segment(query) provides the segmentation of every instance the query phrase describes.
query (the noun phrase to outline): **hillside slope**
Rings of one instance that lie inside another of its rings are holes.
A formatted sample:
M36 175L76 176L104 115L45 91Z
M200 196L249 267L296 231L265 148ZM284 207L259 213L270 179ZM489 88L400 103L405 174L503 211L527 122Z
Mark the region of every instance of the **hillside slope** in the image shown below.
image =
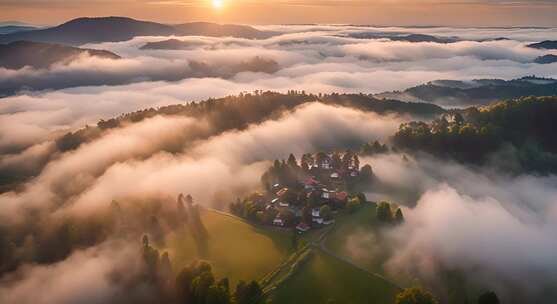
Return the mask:
M4 35L0 35L0 43L7 43L20 40L25 40L39 42L56 43L72 45L76 46L88 43L109 42L125 41L137 36L203 35L208 36L228 36L246 38L252 39L270 37L270 33L259 31L249 26L235 25L224 25L200 22L175 25L170 25L132 19L124 17L101 17L97 18L80 18L72 20L55 27L44 29L13 33Z
M83 49L74 47L65 46L57 44L43 43L24 41L17 41L3 45L0 44L0 67L11 69L19 69L25 66L30 66L34 68L46 68L57 63L68 63L76 59L81 56L89 56L113 59L119 59L119 56L111 52L104 50Z

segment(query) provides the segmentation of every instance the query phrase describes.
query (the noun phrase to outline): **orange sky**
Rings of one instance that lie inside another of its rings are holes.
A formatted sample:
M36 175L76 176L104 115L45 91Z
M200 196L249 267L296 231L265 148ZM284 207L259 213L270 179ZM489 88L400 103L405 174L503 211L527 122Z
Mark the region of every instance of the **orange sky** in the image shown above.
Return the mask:
M0 20L16 20L42 24L57 24L79 16L101 16L116 15L172 23L203 20L216 22L266 24L289 23L344 23L386 25L441 25L464 26L557 26L557 0L551 0L368 0L223 0L223 8L217 9L212 5L212 0L74 0L70 1L54 0L0 0Z

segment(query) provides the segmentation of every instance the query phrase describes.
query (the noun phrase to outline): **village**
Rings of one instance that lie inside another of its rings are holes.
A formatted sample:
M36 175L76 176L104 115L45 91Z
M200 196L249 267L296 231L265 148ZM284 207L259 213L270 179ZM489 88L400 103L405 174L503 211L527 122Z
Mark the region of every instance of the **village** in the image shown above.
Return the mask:
M263 193L257 192L242 200L238 200L230 206L231 212L257 224L286 228L294 228L300 233L333 224L335 220L335 216L340 209L352 208L366 201L364 193L355 193L360 183L371 180L373 176L371 166L366 165L361 168L358 155L350 151L342 153L335 152L331 153L304 154L300 162L291 154L287 161L276 160L273 166L264 173L261 179L265 189Z

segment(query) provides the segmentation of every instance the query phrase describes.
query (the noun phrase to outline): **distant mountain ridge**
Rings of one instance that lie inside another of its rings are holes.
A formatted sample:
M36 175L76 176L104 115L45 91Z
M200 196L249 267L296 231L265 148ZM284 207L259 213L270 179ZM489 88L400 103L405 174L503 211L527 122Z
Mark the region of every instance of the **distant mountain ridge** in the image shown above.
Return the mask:
M180 50L189 49L193 47L197 46L197 44L187 42L176 39L170 39L166 40L153 42L149 42L142 46L140 49L147 50Z
M22 41L17 41L7 44L0 44L0 67L11 69L19 69L28 66L35 68L46 68L56 63L68 63L76 59L82 55L86 55L104 58L119 59L119 56L111 52L103 50L84 49L56 44Z
M184 36L189 35L220 36L229 36L241 38L254 39L266 38L274 35L269 32L263 32L249 26L237 25L226 25L202 22L189 23L174 25L170 25L153 22L136 20L131 18L123 17L99 17L97 18L80 18L72 20L55 27L43 29L0 35L0 43L7 43L22 40L38 42L66 44L76 46L88 43L111 42L125 41L137 36L169 36L173 35Z
M513 80L491 79L481 79L468 81L448 80L439 80L430 82L401 91L389 92L382 93L375 95L375 97L382 98L396 99L406 101L431 103L447 107L461 107L482 105L486 105L496 100L509 99L525 96L544 96L557 95L557 80L555 79L531 76Z
M418 42L429 42L445 44L458 42L460 39L453 37L435 36L424 34L392 33L370 32L359 32L357 33L351 33L347 35L352 38L363 39L388 39L392 41Z
M7 25L5 26L0 26L0 34L9 34L19 32L34 30L38 29L37 28L29 26L23 26L11 25Z
M540 56L535 59L534 62L540 64L549 64L557 62L557 55L549 54L548 55Z
M546 40L538 43L535 43L527 45L527 47L538 49L557 49L557 41Z

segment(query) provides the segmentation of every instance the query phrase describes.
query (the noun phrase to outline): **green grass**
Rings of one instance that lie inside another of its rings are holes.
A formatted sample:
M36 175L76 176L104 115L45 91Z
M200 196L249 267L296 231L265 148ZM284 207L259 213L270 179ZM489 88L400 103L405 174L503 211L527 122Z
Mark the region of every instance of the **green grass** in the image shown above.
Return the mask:
M345 214L339 217L336 224L333 229L328 235L325 244L328 249L351 260L356 264L370 271L384 274L383 264L388 257L389 253L386 246L382 243L381 236L379 232L380 226L376 218L376 205L373 203L368 203L360 206L355 212Z
M291 277L282 284L277 287L272 294L273 303L300 303L325 304L330 298L339 303L361 304L359 303L389 304L393 303L395 294L400 290L382 279L369 274L346 263L333 257L327 255L315 249L312 258L301 266L299 270Z
M195 260L202 259L210 262L217 277L229 277L233 286L240 280L258 280L273 270L288 256L290 248L290 234L282 232L257 228L237 218L211 211L202 211L202 220L209 233L209 239L206 254L200 255L197 246L190 233L186 232L177 233L167 241L167 248L173 257L173 265L178 270Z

